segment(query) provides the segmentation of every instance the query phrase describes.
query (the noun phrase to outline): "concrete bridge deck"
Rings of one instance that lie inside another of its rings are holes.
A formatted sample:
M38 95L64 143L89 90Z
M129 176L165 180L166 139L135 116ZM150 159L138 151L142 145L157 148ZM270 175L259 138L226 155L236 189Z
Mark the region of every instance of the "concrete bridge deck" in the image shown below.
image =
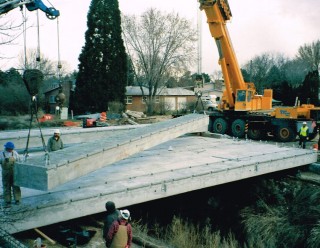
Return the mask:
M118 134L127 130L132 130L138 128L142 128L150 124L143 124L141 125L125 125L119 126L97 127L92 128L72 127L61 127L60 129L63 141L66 144L75 144L79 143L86 141L86 142L108 137L113 135ZM27 141L28 134L28 130L16 130L12 131L0 131L0 147L3 147L6 142L11 141L15 143L16 149L23 152L25 150ZM29 148L42 148L42 143L40 130L37 128L33 128L30 133ZM41 131L46 144L49 138L53 135L53 130L57 128L41 128Z
M221 139L208 137L186 135L166 142L90 173L82 177L58 186L47 192L25 188L22 188L22 204L18 206L13 206L9 209L1 209L0 213L2 221L0 226L9 232L14 233L97 213L105 211L104 207L105 201L113 200L119 208L152 200L171 196L204 188L274 172L297 167L315 162L317 158L317 153L311 150L288 147L282 147L266 143L243 141L238 141L222 137ZM28 180L37 180L34 176Z
M190 114L181 117L135 129L120 133L106 138L102 136L97 139L92 141L82 140L82 144L77 145L69 148L49 153L49 156L39 156L31 157L26 161L15 164L15 183L20 186L41 190L49 190L60 185L85 175L91 172L130 156L134 154L185 134L196 132L204 132L208 129L209 116L198 114ZM33 178L36 180L29 180Z

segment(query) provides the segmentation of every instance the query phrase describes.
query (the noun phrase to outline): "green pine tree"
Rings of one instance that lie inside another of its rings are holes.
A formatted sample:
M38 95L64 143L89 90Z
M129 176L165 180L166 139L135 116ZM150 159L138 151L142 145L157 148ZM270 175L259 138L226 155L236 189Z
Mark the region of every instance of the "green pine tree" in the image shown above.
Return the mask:
M75 113L94 112L99 112L106 111L110 102L116 101L124 104L125 92L125 87L127 84L127 57L121 34L121 21L118 0L92 0L87 18L87 22L88 28L85 34L85 44L79 57L79 70L76 81L76 87L73 105Z

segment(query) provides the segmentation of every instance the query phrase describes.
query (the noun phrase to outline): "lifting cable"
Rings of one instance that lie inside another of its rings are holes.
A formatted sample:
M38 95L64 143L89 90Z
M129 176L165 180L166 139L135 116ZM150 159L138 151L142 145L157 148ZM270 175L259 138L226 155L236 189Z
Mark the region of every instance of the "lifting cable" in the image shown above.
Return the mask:
M29 144L33 118L35 116L38 128L39 128L43 149L45 155L46 165L50 164L49 163L49 155L44 139L39 120L37 113L38 113L37 97L38 91L37 86L37 80L43 80L43 75L41 71L36 69L28 69L27 52L27 38L26 40L27 35L26 16L26 9L24 6L24 13L22 13L23 17L23 26L24 48L24 67L23 80L28 92L30 96L30 119L28 131L28 135L27 139L26 146L24 153L24 160L26 161L29 156L28 151ZM38 37L37 54L36 61L40 63L40 38L39 25L39 21L38 10L37 12L37 27ZM34 82L36 85L32 85Z
M27 59L26 44L26 33L27 35L26 30L26 8L21 8L21 10L23 21L23 34L24 50L24 69L26 68L27 64Z
M41 58L40 60L41 53L40 46L40 29L39 14L39 10L37 10L37 49L36 62L40 62ZM40 66L39 64L39 68L40 70Z
M57 41L58 57L58 63L57 68L58 70L57 69L59 83L61 83L61 69L62 67L60 55L60 38L59 23L59 17L55 18L57 19Z
M60 38L59 21L59 16L56 17L57 23L57 43L58 57L57 72L58 79L59 81L59 85L61 82L61 71L62 67L60 55ZM52 3L48 0L47 1L51 6L51 7L55 9Z
M24 153L24 160L26 161L29 156L28 152L28 148L30 139L30 135L32 126L33 116L35 116L36 120L40 132L40 136L42 143L44 153L45 151L45 155L46 165L50 164L49 163L49 156L45 142L41 128L41 127L37 113L38 111L37 101L37 97L34 95L35 96L31 96L31 102L30 111L31 111L30 115L30 119L28 133L27 141L26 146ZM27 85L26 81L25 84ZM24 80L25 82L25 79Z

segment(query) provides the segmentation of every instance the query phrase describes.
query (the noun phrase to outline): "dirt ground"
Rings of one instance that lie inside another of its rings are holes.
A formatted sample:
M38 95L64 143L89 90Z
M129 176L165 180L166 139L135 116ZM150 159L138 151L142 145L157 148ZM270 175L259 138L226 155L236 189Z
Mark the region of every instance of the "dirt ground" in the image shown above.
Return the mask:
M28 247L34 247L35 240L38 238L41 238L42 244L47 246L45 247L50 248L54 248L73 247L77 247L82 248L80 247L100 248L105 247L105 245L103 241L101 233L101 229L95 228L90 227L90 230L92 230L96 231L96 233L91 240L87 244L83 245L69 246L65 246L55 241L55 244L54 244L40 235L38 235L34 230L34 234L32 234L30 230L29 233L28 231L29 235L27 233L23 234L27 237L16 237L19 241ZM136 247L140 247L138 246L133 246Z
M34 247L35 242L37 238L41 238L42 244L46 246L48 248L62 248L67 247L88 248L102 248L106 246L102 237L102 226L101 227L87 225L89 226L82 226L83 230L90 231L94 231L95 233L88 243L81 245L77 244L77 245L72 244L68 245L64 245L60 243L55 239L54 230L48 231L48 227L42 228L38 228L41 232L45 234L50 239L46 239L46 237L39 235L35 230L31 230L21 233L14 235L15 238L28 247ZM133 243L132 248L138 248L145 247ZM50 228L54 228L57 226L53 226ZM55 243L51 242L54 241Z

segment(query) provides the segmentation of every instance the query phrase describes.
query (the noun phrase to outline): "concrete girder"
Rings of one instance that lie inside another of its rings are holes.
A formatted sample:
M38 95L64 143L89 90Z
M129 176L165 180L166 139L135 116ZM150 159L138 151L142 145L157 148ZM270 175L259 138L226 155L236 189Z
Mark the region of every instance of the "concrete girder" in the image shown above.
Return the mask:
M76 127L68 128L64 127L60 128L61 134L64 144L74 144L78 143L91 141L103 138L107 138L116 134L118 134L127 130L132 130L138 128L142 128L150 124L143 124L141 125L130 125L116 126L100 127L88 128ZM0 133L0 147L3 147L6 142L9 141L13 142L15 144L16 150L24 151L26 147L26 144L28 136L28 130L24 130L22 131L4 131ZM29 144L29 148L42 148L42 143L40 130L36 128L32 128L30 132ZM46 145L48 140L53 134L53 128L42 128L41 131Z
M307 149L300 149L256 142L242 141L235 141L225 138L217 139L205 137L184 136L167 142L137 154L75 180L60 186L49 192L42 192L31 190L32 194L23 191L22 205L13 207L5 213L5 217L11 217L16 221L12 223L1 223L0 228L6 229L9 233L14 233L93 214L105 211L104 203L109 200L115 201L118 208L176 195L196 190L288 169L294 168L315 162L317 158L317 152ZM167 149L171 146L172 150Z
M27 161L15 164L15 180L16 184L23 187L46 191L72 180L76 179L98 169L128 157L134 154L185 134L190 133L207 131L209 120L208 116L197 114L190 114L181 117L135 129L97 140L91 141L51 153L47 156L37 156L29 158Z

